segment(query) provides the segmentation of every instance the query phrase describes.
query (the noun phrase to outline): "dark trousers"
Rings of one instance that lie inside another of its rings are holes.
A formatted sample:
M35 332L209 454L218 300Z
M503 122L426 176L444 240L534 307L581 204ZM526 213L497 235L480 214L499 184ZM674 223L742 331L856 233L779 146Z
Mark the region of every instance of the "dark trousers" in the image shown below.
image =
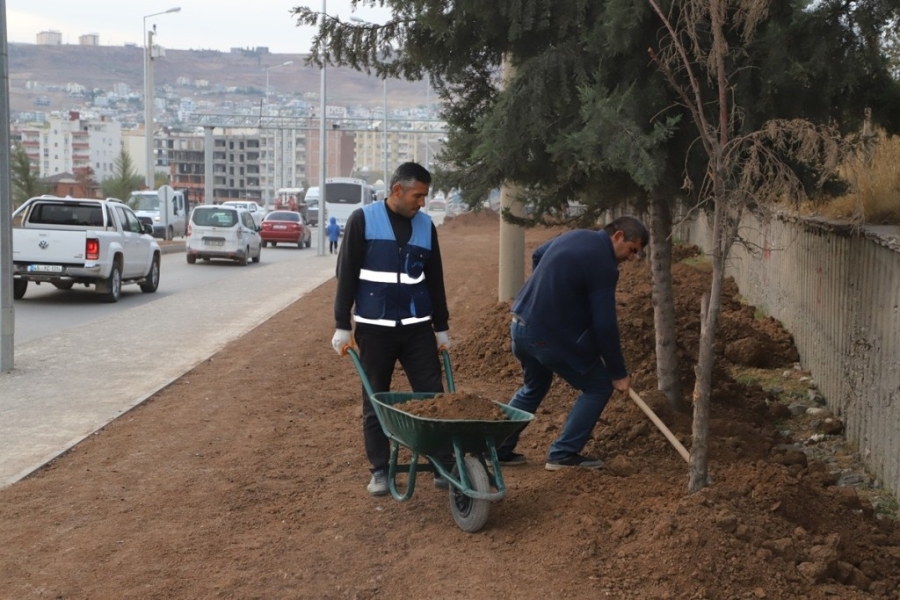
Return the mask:
M329 251L332 253L336 251L337 249L338 244L337 240L329 240Z
M386 327L364 324L357 324L355 335L361 363L374 393L391 391L392 377L397 360L402 365L413 392L443 392L442 372L431 322L403 327ZM373 471L387 468L389 464L390 445L364 387L362 393L362 414L365 450Z

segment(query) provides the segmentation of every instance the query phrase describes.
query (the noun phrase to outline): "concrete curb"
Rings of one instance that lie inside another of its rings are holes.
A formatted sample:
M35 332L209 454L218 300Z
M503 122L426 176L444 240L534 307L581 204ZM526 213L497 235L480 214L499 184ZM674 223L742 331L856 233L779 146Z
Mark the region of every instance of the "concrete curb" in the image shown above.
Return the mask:
M158 241L162 254L167 254L179 252L184 252L186 249L186 242L182 241Z

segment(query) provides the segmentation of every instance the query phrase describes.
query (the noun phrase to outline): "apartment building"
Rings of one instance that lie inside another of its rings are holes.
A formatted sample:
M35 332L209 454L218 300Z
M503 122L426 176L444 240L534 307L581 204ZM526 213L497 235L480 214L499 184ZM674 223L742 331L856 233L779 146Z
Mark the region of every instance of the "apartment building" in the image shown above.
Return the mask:
M298 127L271 129L215 127L213 131L213 203L234 199L248 199L264 204L273 202L275 189L317 184L319 163L318 150L319 130ZM206 138L203 128L174 129L168 128L158 133L154 141L157 159L157 170L164 170L169 173L170 183L175 189L188 190L188 198L194 202L205 202L205 176ZM352 133L331 129L327 134L328 176L348 176L353 172L354 138Z
M62 45L62 32L55 30L46 30L38 33L36 37L36 45Z
M428 123L409 121L388 121L387 152L388 177L399 164L409 161L414 161L431 168L434 158L441 149L443 133L432 131ZM373 123L372 128L355 132L355 160L352 168L355 173L371 173L377 179L383 178L385 159L385 138L381 121Z
M104 119L82 119L79 112L71 111L67 118L52 116L42 123L12 123L13 138L19 140L40 177L45 178L65 173L73 174L91 168L95 181L100 182L114 174L114 164L122 146L121 125L117 122Z

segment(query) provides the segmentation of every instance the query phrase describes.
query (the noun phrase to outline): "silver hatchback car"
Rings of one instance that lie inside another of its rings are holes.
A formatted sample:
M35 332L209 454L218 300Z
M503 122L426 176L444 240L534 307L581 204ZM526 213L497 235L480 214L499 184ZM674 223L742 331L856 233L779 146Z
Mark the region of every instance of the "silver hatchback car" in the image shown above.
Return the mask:
M206 260L215 258L233 260L242 265L247 265L249 260L257 264L261 257L261 240L257 225L248 211L239 207L220 205L204 205L193 208L188 224L186 256L188 264L194 264L198 258Z

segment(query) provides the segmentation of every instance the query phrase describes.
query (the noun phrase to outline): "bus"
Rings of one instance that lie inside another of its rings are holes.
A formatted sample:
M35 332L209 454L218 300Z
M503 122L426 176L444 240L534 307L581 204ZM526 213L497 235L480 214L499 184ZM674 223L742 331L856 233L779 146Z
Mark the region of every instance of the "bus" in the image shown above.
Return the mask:
M330 217L335 217L342 233L351 213L358 208L371 204L376 201L375 188L362 179L337 177L339 178L326 178L325 199L326 218L330 221Z

